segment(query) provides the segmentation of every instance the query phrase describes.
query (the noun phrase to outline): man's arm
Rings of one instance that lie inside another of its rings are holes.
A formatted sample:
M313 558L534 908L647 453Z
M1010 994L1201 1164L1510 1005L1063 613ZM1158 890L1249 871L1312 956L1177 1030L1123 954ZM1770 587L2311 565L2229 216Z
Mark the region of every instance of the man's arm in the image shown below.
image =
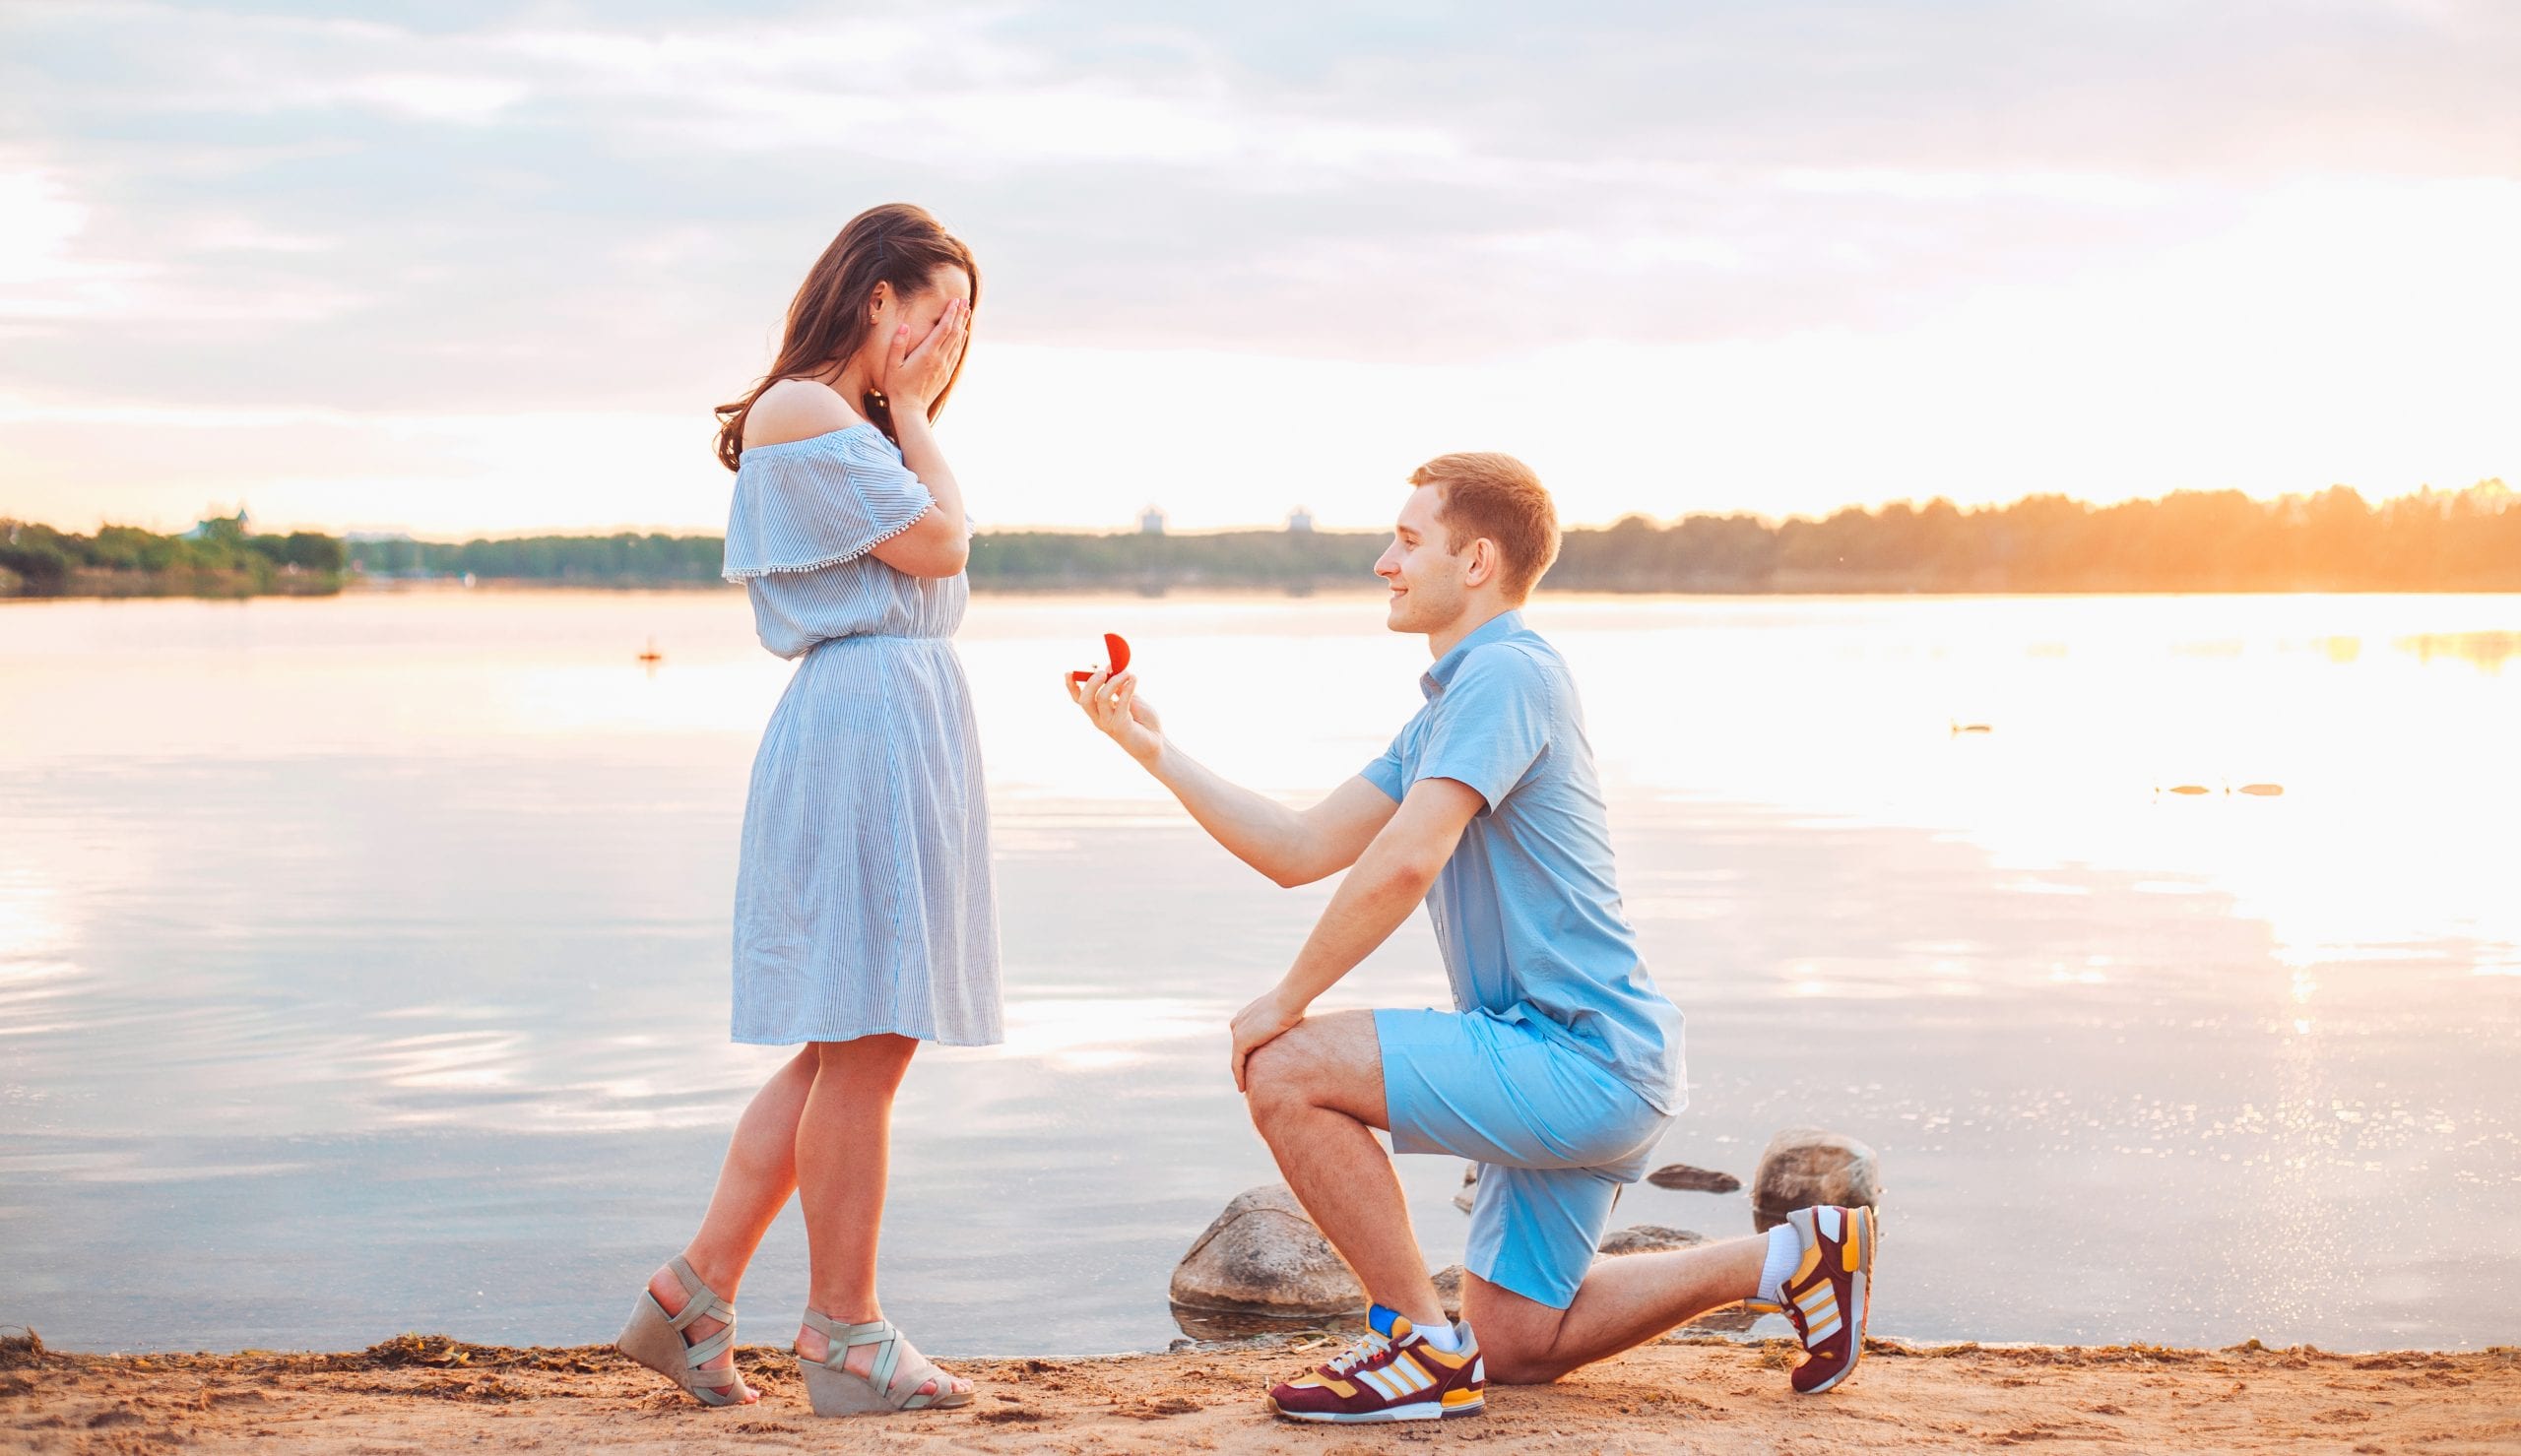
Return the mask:
M1233 1021L1232 1070L1238 1091L1245 1088L1245 1063L1253 1051L1298 1024L1313 1001L1357 966L1416 910L1457 845L1463 831L1485 802L1480 793L1454 779L1431 778L1418 781L1355 862L1280 983L1246 1007Z
M1224 779L1169 742L1151 706L1135 697L1136 675L1126 672L1112 681L1099 671L1082 683L1068 682L1068 691L1099 728L1111 736L1175 796L1209 835L1240 859L1285 888L1308 884L1351 866L1396 813L1396 804L1363 778L1348 779L1322 801L1301 812Z

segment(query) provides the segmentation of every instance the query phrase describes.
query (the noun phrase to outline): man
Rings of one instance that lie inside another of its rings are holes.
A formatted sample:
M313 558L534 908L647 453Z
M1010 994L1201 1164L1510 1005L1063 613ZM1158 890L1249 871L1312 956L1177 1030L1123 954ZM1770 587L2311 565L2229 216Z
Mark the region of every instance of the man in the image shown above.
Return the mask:
M1652 1338L1708 1309L1748 1300L1788 1315L1808 1352L1790 1378L1796 1391L1826 1391L1851 1374L1860 1356L1875 1230L1870 1209L1801 1209L1766 1235L1590 1264L1617 1189L1637 1179L1683 1097L1680 1014L1646 974L1617 893L1601 796L1568 666L1517 610L1559 549L1554 506L1532 472L1507 455L1457 453L1420 467L1377 573L1390 586L1390 628L1426 635L1434 665L1421 681L1428 702L1381 757L1316 806L1299 812L1219 778L1172 745L1131 674L1096 673L1069 690L1096 725L1168 788L1222 847L1288 887L1349 870L1286 977L1233 1019L1232 1074L1290 1186L1372 1298L1368 1333L1344 1353L1270 1392L1278 1415L1311 1422L1391 1421L1476 1413L1488 1374L1506 1383L1540 1383ZM1480 1163L1458 1324L1448 1321L1411 1229L1397 1177L1370 1128L1389 1129L1394 1152L1447 1154ZM1423 899L1429 908L1457 1009L1306 1014L1308 1006L1390 935Z

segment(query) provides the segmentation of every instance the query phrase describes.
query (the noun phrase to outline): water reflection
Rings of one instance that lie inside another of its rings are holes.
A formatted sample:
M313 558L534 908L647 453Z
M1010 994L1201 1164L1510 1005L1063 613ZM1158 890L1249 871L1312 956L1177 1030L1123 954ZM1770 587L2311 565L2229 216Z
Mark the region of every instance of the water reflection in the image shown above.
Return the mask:
M1690 1013L1692 1101L1662 1156L1742 1174L1776 1126L1817 1119L1873 1140L1891 1169L1898 1256L1876 1303L1882 1330L1931 1337L2458 1344L2499 1339L2521 1256L2474 1242L2521 1180L2508 1057L2521 1015L2521 904L2484 828L2521 812L2521 678L2496 670L2521 629L2511 598L1972 601L1551 600L1533 613L1575 661L1610 791L1628 900L1657 973ZM682 1034L723 989L733 847L753 737L785 681L732 596L471 595L306 603L67 603L0 611L0 1207L45 1338L64 1345L356 1345L413 1326L500 1341L595 1339L699 1204L730 1118L781 1053ZM1153 1346L1172 1335L1164 1274L1228 1195L1273 1175L1224 1078L1222 1024L1292 956L1328 890L1276 891L1206 844L1136 771L1072 722L1056 675L1105 629L1127 632L1170 726L1209 763L1262 787L1311 792L1356 770L1418 703L1416 644L1381 633L1372 598L1290 601L983 601L966 639L997 807L1009 1002L1006 1046L924 1056L903 1101L890 1304L940 1351L1090 1350ZM1361 972L1349 1003L1438 1004L1446 994L1431 939L1414 923ZM1454 1166L1410 1159L1406 1182L1431 1257L1459 1256ZM1741 1199L1638 1188L1620 1220L1747 1233ZM777 1231L746 1301L774 1310L803 1299L794 1222ZM229 1295L200 1263L203 1248L273 1272L252 1299ZM1319 685L1296 713L1256 715L1254 684ZM2286 785L2284 797L2155 795L2185 783Z

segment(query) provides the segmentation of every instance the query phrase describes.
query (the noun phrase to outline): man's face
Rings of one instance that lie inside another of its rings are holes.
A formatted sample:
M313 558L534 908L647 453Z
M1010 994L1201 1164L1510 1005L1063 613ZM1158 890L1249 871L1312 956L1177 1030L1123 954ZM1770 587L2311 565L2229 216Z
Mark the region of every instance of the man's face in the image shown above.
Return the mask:
M1463 579L1477 542L1466 542L1460 555L1451 551L1448 531L1439 519L1439 487L1423 484L1412 491L1396 519L1393 540L1379 559L1375 570L1390 590L1388 626L1395 632L1426 634L1441 631L1458 618L1466 608L1467 589Z

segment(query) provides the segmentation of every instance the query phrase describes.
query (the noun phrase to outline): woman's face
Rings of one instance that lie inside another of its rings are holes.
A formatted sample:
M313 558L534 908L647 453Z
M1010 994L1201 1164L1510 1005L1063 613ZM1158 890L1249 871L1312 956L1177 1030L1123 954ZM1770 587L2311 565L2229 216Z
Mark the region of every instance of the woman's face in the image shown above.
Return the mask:
M863 348L879 360L896 329L907 322L913 347L926 338L950 303L960 301L968 303L972 296L971 278L961 267L948 265L936 269L923 291L910 296L897 295L888 284L879 283L875 290L873 324Z

